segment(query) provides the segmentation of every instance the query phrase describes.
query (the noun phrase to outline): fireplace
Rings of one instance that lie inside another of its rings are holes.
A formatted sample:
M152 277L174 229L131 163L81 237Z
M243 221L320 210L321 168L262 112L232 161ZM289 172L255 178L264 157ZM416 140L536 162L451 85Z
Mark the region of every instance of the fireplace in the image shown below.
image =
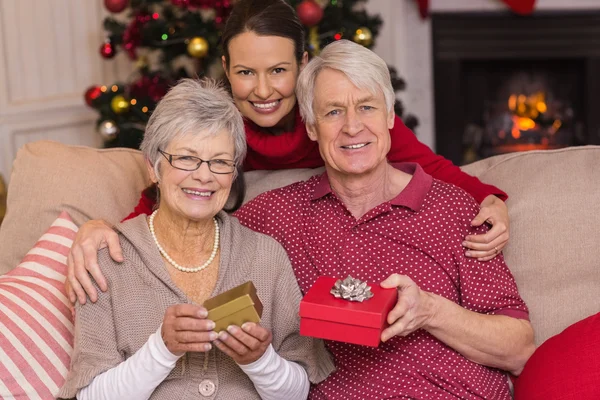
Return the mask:
M458 164L463 164L494 155L518 151L553 149L570 146L600 143L600 11L583 13L540 13L530 17L521 17L506 13L434 14L432 18L434 73L435 117L437 152Z

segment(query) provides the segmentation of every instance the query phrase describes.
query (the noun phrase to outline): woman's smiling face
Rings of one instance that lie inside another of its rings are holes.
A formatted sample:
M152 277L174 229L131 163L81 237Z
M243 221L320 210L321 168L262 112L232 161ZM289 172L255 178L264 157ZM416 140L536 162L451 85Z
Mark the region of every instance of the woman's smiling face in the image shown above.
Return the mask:
M297 79L300 69L296 59L294 42L290 39L277 36L260 36L249 30L236 36L229 42L228 49L230 59L228 69L223 57L223 65L231 85L233 97L236 105L244 117L249 119L259 126L265 128L281 128L287 120L285 117L291 114L296 103L295 88ZM303 63L307 62L305 55Z
M224 207L229 196L234 177L234 173L217 174L210 171L207 163L203 162L197 170L187 171L175 168L167 161L168 156L160 158L160 181L152 164L148 164L148 171L153 182L159 182L160 192L160 210L167 211L171 216L195 221L208 220L215 216ZM187 157L195 157L205 160L233 160L235 156L235 149L233 140L229 132L223 130L215 134L192 133L181 135L171 141L163 151L176 158Z

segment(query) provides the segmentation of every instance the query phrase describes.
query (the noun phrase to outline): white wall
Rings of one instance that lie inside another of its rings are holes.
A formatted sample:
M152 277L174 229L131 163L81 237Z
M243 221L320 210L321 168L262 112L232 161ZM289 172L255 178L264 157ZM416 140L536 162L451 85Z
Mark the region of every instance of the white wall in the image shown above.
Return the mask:
M71 144L99 146L101 142L93 127L97 114L85 106L83 96L85 89L93 84L113 82L119 77L117 71L124 71L125 60L119 59L107 63L100 56L98 50L104 38L102 27L104 12L101 0L54 0L50 1L28 0L0 0L0 172L8 181L12 162L18 149L27 142L42 139L49 139Z
M428 20L424 21L420 17L417 4L414 0L368 0L367 9L382 16L384 24L374 50L378 54L389 64L395 66L399 74L407 82L407 89L399 94L407 112L415 114L419 120L419 125L416 129L418 139L429 147L434 148L435 137L434 132L433 103L433 78L431 65L431 28Z

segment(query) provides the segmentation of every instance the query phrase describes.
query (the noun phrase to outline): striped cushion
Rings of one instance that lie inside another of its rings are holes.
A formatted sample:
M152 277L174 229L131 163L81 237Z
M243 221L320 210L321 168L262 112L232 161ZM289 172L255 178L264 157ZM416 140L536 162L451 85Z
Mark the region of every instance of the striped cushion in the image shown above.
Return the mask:
M78 229L66 212L62 212L51 226L24 258L20 265L5 275L0 276L0 399L53 399L63 384L68 371L73 344L73 323L69 303L64 287L67 269L66 257Z

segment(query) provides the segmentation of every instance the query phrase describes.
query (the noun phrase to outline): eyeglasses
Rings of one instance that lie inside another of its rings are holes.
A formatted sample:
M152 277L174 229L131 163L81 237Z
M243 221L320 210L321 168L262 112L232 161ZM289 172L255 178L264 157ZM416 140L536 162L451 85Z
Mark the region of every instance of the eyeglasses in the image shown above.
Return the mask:
M236 167L234 161L230 160L221 159L203 160L197 157L184 155L176 155L170 154L158 149L159 152L166 158L170 165L177 169L187 171L196 171L203 163L207 163L209 169L212 173L219 174L230 174L234 172Z

